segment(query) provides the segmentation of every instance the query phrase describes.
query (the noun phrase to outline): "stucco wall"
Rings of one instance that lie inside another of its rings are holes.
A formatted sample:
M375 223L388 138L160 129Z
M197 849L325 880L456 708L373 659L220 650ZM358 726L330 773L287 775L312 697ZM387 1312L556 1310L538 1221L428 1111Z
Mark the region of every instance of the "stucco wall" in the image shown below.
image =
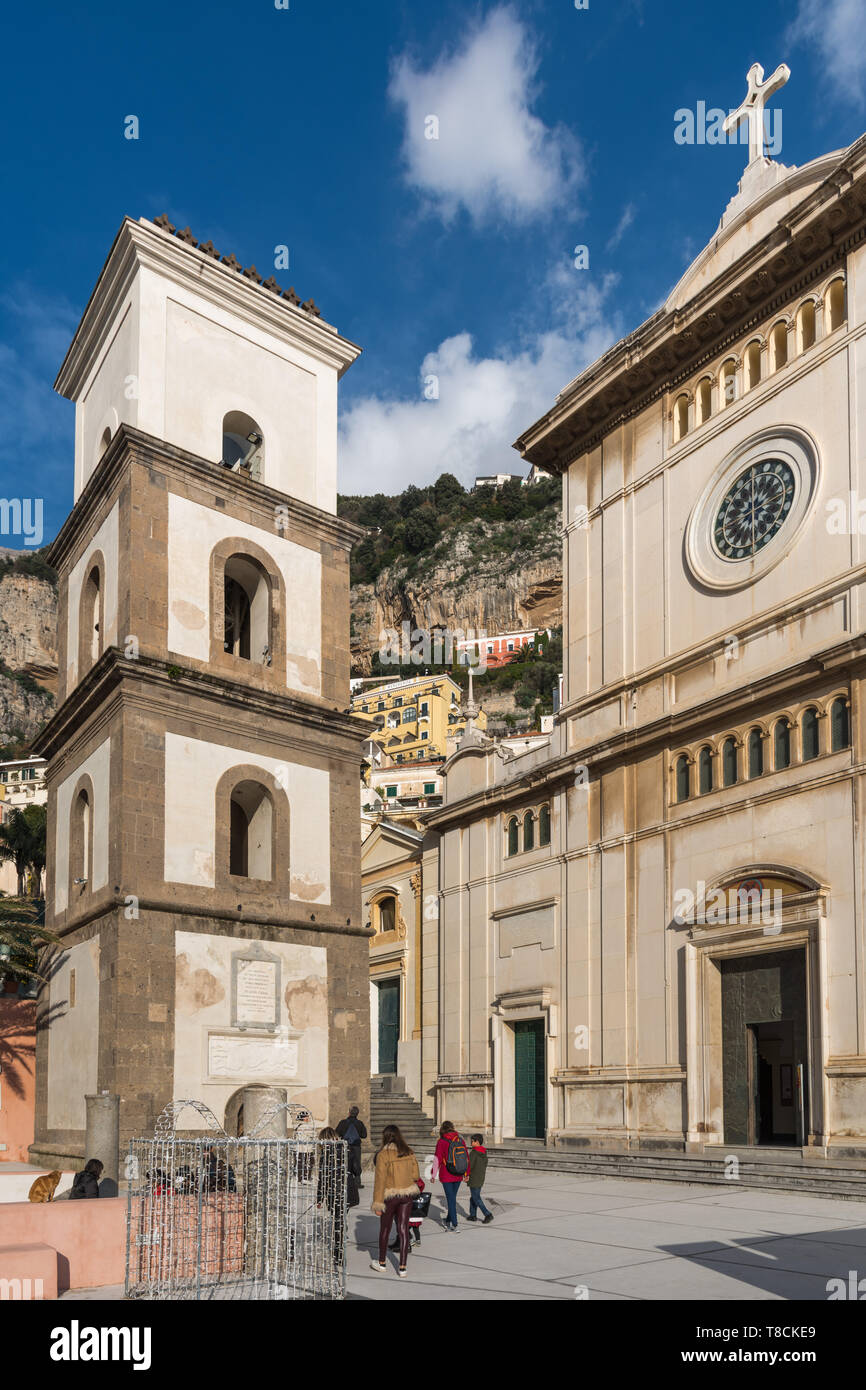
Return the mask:
M253 942L202 933L177 932L176 943L174 1099L201 1098L223 1123L227 1100L242 1086L258 1082L286 1087L288 1099L309 1106L318 1124L328 1124L328 1003L327 952L322 947L265 941L266 950L280 959L279 1021L274 1033L248 1028L245 1036L232 1026L231 1005L232 955L249 950ZM234 1041L240 1037L244 1051L244 1073L226 1074L231 1069ZM183 1120L184 1127L196 1127L196 1114L189 1110Z
M322 628L322 565L320 553L177 495L170 494L168 518L168 653L206 662L210 660L211 626L210 597L210 556L216 544L230 536L250 540L270 555L284 578L286 597L286 683L293 690L311 694L321 694Z
M330 902L330 783L327 771L264 757L246 749L226 747L166 732L165 739L165 880L213 887L215 879L216 789L221 776L233 766L247 764L267 770L283 788L289 804L291 896L300 901L326 904Z
M98 1073L99 1012L99 936L63 951L51 976L48 995L51 1024L48 1033L48 1125L59 1130L84 1130L86 1125L86 1095L96 1093ZM71 1002L70 974L75 970L75 1004Z
M74 790L82 776L88 774L93 786L93 802L91 818L92 834L92 876L87 892L91 894L108 883L109 833L111 807L109 790L110 782L111 742L109 737L66 778L58 785L55 812L58 830L55 846L54 881L54 911L58 914L66 910L69 896L70 815Z

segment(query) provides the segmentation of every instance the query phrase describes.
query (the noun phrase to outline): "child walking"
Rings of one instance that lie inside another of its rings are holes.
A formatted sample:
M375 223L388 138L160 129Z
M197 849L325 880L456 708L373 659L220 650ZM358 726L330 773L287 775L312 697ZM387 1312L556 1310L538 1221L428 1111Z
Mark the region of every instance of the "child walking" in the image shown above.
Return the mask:
M488 1158L486 1149L483 1145L483 1135L475 1134L471 1136L471 1145L469 1153L469 1168L466 1179L470 1190L470 1210L466 1220L476 1221L479 1209L483 1214L483 1224L488 1224L493 1221L494 1217L482 1200L481 1190L486 1177Z

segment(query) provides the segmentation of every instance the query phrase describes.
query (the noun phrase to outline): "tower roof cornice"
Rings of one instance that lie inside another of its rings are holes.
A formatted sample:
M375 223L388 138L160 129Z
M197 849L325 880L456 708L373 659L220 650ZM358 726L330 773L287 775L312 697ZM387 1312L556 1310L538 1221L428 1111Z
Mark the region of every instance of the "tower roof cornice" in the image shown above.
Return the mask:
M341 376L360 354L362 348L340 335L336 328L322 319L311 301L301 307L260 281L259 275L240 271L239 263L227 264L210 252L148 220L125 217L109 252L57 376L54 388L66 398L75 399L82 389L116 314L117 306L143 268L236 315L247 324L267 332L332 367Z

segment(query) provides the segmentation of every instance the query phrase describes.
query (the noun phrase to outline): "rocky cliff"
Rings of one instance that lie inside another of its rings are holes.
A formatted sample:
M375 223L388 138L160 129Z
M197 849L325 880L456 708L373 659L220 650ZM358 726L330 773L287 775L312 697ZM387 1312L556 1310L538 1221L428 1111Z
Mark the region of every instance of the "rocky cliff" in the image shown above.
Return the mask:
M354 583L351 592L351 642L354 673L369 674L373 653L379 649L386 629L399 629L404 621L414 629L495 634L515 629L557 627L562 621L562 578L560 513L555 506L538 515L506 522L475 517L445 531L425 553L399 557L370 583ZM57 593L50 579L20 570L21 561L12 561L0 551L0 745L29 742L53 713L56 684Z
M7 568L0 576L0 745L10 746L28 743L51 716L54 708L57 670L56 636L57 616L57 592L49 579Z
M444 535L430 554L408 561L404 557L382 571L373 583L354 584L351 593L351 644L354 675L369 674L372 654L379 649L386 629L398 629L406 620L415 628L495 634L517 629L559 626L562 620L562 555L559 511L553 508L544 517L504 524L477 520Z

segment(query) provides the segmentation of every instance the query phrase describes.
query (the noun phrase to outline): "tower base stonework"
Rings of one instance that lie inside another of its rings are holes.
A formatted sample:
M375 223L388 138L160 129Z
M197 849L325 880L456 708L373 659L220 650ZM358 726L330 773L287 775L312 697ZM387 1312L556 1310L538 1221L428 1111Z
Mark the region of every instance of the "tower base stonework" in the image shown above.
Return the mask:
M81 948L98 951L100 974L95 1012L81 1012L81 1032L68 1039L71 1057L63 1076L75 1088L82 1068L98 1077L99 1087L120 1094L120 1171L130 1139L151 1135L161 1110L172 1100L201 1099L230 1133L234 1128L243 1086L263 1082L286 1090L288 1100L308 1107L315 1121L323 1125L342 1117L354 1103L366 1113L369 1103L369 1068L362 1063L369 1054L368 992L369 935L362 929L351 934L243 925L144 909L138 922L127 921L120 905L63 944L74 960ZM233 1027L225 961L257 944L287 963L289 973L282 983L278 1024L272 1033L259 1027ZM56 1113L56 1071L49 1068L51 1028L37 1031L36 1139L30 1149L30 1161L52 1167L86 1162L85 1125L56 1122L75 1118L76 1096L67 1096L68 1112ZM274 1071L231 1071L238 1062L230 1047L235 1040L261 1067L269 1049L275 1053ZM52 981L44 1008L56 1012L64 1004ZM320 954L322 974L310 975L307 963L312 952ZM211 970L193 962L210 958ZM83 1089L80 1098L81 1117L86 1115ZM184 1124L194 1120L194 1112L186 1112Z

